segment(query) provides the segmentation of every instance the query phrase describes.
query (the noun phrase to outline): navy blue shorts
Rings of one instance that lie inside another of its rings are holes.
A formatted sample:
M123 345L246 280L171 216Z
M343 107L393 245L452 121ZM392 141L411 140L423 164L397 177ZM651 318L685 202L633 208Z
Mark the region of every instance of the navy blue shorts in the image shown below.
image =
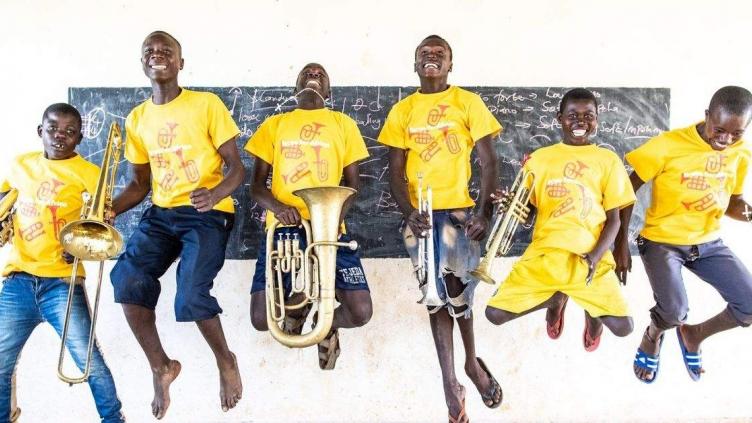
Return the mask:
M211 293L214 279L224 263L226 244L234 222L234 214L214 210L202 214L190 206L168 208L152 206L143 215L137 228L128 240L125 251L119 258L110 275L114 290L115 302L138 305L154 310L161 291L159 279L176 259L180 258L177 270L177 286L174 307L176 320L183 322L211 319L223 311Z
M336 262L335 287L340 290L369 290L361 262L357 250L353 251L348 248L341 247L337 249ZM252 283L251 293L253 293L266 290L265 277L266 255L266 243L262 242ZM301 228L284 227L275 230L275 246L278 238L279 234L289 234L291 238L297 233L300 240L300 247L303 251L307 244L305 238L305 231ZM288 297L292 291L292 286L290 274L286 273L283 277L285 293ZM349 242L352 238L346 234L342 234L339 238L339 242Z

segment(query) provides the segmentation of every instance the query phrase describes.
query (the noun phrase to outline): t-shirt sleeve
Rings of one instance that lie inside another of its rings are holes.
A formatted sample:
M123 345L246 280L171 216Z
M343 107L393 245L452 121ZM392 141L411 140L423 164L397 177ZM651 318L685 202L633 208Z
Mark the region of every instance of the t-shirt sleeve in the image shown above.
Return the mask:
M610 210L616 208L620 209L634 203L636 199L629 177L621 161L614 155L610 169L612 170L606 175L606 179L602 181L603 193L603 198L602 202L604 210Z
M665 165L665 143L663 137L659 136L646 142L646 143L625 155L625 159L634 169L637 174L643 182L648 182L657 176L663 169Z
M407 148L406 129L403 121L404 117L397 106L394 106L390 111L382 129L378 137L378 141L383 144L389 146L399 148L403 150Z
M743 194L746 175L748 170L748 166L750 158L749 152L746 154L742 155L738 166L736 172L736 176L735 185L732 194L735 195L739 195Z
M343 161L344 167L368 157L369 155L365 142L355 122L350 118L344 115L343 123L343 127L345 138L345 149Z
M149 156L144 143L137 131L138 123L138 119L136 114L132 112L132 113L128 115L125 125L125 158L130 162L134 164L144 164L149 163Z
M244 148L247 151L251 154L259 158L270 165L273 165L275 142L274 136L276 125L273 116L265 120L257 129L249 139Z
M495 137L501 132L502 126L490 111L481 98L477 95L472 95L468 105L468 123L473 143L488 135Z
M229 111L219 97L212 93L209 96L207 115L209 134L216 149L226 142L236 137L241 132L232 117Z

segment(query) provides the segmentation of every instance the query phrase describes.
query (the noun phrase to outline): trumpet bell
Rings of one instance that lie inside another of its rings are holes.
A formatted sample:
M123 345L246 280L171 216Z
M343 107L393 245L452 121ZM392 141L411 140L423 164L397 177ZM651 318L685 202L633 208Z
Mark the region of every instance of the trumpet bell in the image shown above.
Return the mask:
M471 276L479 280L492 285L496 285L496 282L490 275L487 268L482 268L481 267L469 272Z
M60 240L64 250L73 256L82 260L95 261L100 261L109 259L119 254L123 247L123 240L121 235L113 226L101 221L90 219L85 219L72 222L65 226L61 231L60 236Z

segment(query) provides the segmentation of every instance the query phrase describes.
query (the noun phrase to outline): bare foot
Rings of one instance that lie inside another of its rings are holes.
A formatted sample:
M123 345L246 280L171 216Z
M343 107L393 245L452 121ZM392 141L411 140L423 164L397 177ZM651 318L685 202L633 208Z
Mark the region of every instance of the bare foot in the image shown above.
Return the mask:
M685 325L687 324L679 326L679 331L681 332L683 341L686 348L689 353L696 353L700 351L700 344L697 340L695 329L697 325Z
M585 331L585 335L583 338L583 345L585 348L585 350L590 352L595 350L598 346L603 330L603 325L601 319L591 317L587 311L585 311L586 326Z
M660 348L659 341L660 333L651 333L653 332L648 326L643 336L639 348L646 353L655 356L659 354ZM654 375L654 371L643 368L636 365L633 365L634 372L637 377L642 380L647 381L653 380Z
M225 412L236 406L239 401L242 397L242 384L236 357L234 353L230 353L233 361L226 363L218 363L218 367L220 372L220 393L221 409Z
M171 360L165 368L156 370L152 370L153 374L154 398L151 405L152 407L152 414L158 419L163 418L170 404L169 388L171 384L178 376L181 370L181 363L175 360Z
M477 358L465 364L465 369L466 373L478 390L486 406L491 407L501 402L502 397L502 393L501 389L497 389L490 378L489 373L482 368Z

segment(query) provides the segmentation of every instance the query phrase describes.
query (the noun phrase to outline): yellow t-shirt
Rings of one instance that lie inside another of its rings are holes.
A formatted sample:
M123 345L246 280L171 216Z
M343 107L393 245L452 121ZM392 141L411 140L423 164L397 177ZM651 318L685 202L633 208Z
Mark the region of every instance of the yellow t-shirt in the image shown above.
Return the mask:
M606 211L627 206L635 202L635 196L625 169L619 157L613 151L593 145L581 146L573 146L561 143L538 149L530 157L523 167L534 173L534 181L531 196L531 203L538 209L531 244L522 257L528 257L538 254L542 249L549 248L562 249L577 254L584 254L590 252L597 242L606 220Z
M343 175L343 170L346 166L365 158L369 155L363 139L355 122L345 114L327 109L306 110L296 109L290 112L269 116L251 137L245 147L248 152L273 166L271 192L278 201L296 208L304 219L310 219L310 215L302 199L292 193L297 189L325 186L338 186ZM276 221L273 213L267 212L267 227Z
M13 271L25 272L40 277L71 277L73 267L62 259L63 250L58 239L59 231L68 223L79 219L82 205L82 192L95 193L99 172L99 167L78 156L63 160L48 160L40 151L19 156L11 163L5 179L0 186L0 192L6 192L13 188L18 189L18 198L15 204L16 209L13 219L14 234L12 240L12 248L2 274L6 276ZM84 277L84 268L79 264L78 275Z
M152 176L152 202L163 208L191 205L189 194L200 187L212 189L223 180L223 162L218 150L221 145L239 134L239 130L222 101L213 93L192 91L182 88L181 94L167 104L155 105L150 98L133 109L126 119L126 136L125 157L134 164L150 164ZM234 209L232 198L227 197L217 203L213 209L233 213Z
M652 199L645 217L645 226L640 234L651 241L680 245L693 245L711 241L719 238L720 220L728 207L730 196L743 193L743 186L750 158L750 151L742 139L722 151L716 151L702 139L694 125L685 128L669 131L655 137L626 155L626 159L643 182L653 180Z
M478 95L452 85L446 91L430 94L414 93L399 102L391 109L378 139L382 143L389 146L407 150L406 165L406 174L410 199L413 206L417 207L418 173L422 171L424 191L430 184L433 194L433 206L434 210L472 207L474 203L469 194L468 183L471 177L471 168L470 159L472 150L476 141L488 135L495 136L501 131L502 127Z

